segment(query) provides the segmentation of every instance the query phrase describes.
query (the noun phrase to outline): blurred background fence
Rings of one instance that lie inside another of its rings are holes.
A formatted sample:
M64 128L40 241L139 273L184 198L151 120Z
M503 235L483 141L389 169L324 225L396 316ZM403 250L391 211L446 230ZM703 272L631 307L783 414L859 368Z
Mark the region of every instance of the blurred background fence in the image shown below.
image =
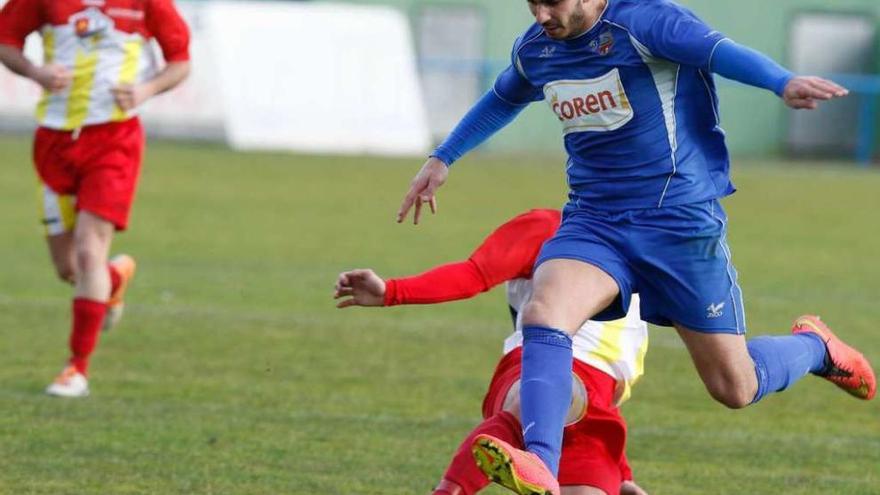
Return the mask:
M144 116L152 133L168 137L224 140L236 148L278 148L314 152L389 154L420 154L443 137L507 64L513 39L532 22L525 0L350 0L346 3L317 1L237 2L191 0L178 2L193 28L194 75L184 88L151 103ZM718 30L775 58L794 70L833 77L853 90L853 97L824 106L819 112L794 112L784 109L773 95L726 81L720 85L722 120L731 150L739 156L792 155L802 157L846 157L866 165L877 157L880 86L880 40L877 33L880 4L877 0L798 0L718 2L711 0L680 0ZM502 153L559 152L560 131L540 103L526 110L519 119L485 147ZM0 77L0 125L7 129L26 130L37 92L33 85L4 72ZM29 44L30 55L39 57L39 42Z

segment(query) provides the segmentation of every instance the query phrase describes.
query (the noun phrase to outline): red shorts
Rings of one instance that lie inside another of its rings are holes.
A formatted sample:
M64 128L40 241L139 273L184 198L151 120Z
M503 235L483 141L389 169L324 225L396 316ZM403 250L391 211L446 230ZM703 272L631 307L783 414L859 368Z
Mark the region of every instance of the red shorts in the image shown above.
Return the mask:
M584 383L587 393L587 410L585 415L575 423L565 427L558 479L562 486L592 486L603 490L608 494L618 494L622 483L626 432L626 424L614 402L616 380L612 377L575 359L573 369L575 375ZM521 346L503 357L498 365L483 403L483 416L487 417L501 410L510 387L521 378Z
M144 132L139 119L135 117L123 122L116 122L83 127L78 134L74 131L62 131L39 127L36 132L33 152L35 167L40 180L57 195L76 197L76 211L87 211L113 223L117 230L126 229L140 171L145 141Z

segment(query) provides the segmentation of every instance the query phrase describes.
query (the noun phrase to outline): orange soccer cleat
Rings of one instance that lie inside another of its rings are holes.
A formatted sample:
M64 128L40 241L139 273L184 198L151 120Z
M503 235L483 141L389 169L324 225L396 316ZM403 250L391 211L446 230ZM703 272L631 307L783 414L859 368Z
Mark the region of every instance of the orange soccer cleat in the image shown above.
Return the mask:
M107 304L108 308L102 328L105 332L111 330L121 319L124 309L124 296L129 284L134 277L136 269L136 261L130 256L123 253L112 258L109 263L120 275L121 279L118 287L111 294Z
M482 434L476 437L472 446L472 452L477 465L490 480L520 495L560 495L559 483L540 458L533 453L520 450L490 435Z
M876 377L869 362L862 354L839 339L818 316L810 315L804 315L797 319L792 328L792 334L813 333L819 336L826 346L830 362L828 367L825 371L818 375L830 381L850 394L860 399L869 400L875 396L876 390Z

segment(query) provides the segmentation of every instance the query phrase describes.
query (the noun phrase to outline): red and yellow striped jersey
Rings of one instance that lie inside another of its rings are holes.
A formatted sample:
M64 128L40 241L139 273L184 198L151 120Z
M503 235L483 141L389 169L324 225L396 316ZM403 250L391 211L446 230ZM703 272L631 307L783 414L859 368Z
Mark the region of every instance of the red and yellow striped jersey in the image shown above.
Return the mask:
M171 0L10 0L0 12L0 43L22 48L26 37L37 30L43 39L44 63L60 64L72 71L74 81L64 90L57 93L44 93L37 106L36 116L40 125L53 129L70 130L88 125L127 120L134 112L125 112L115 104L111 89L119 84L135 84L149 79L155 75L159 63L150 42L156 39L166 62L189 60L189 30Z

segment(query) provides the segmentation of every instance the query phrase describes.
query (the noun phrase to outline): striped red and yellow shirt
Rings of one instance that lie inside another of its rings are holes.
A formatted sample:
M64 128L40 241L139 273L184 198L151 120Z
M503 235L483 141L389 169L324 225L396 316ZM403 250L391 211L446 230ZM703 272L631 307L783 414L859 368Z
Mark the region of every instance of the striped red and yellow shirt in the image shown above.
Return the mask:
M166 62L189 60L189 30L171 0L10 0L0 12L0 43L22 49L26 36L38 30L43 40L44 62L61 65L72 71L73 80L70 86L58 93L44 93L37 106L36 117L41 126L61 130L70 130L89 125L127 120L135 112L125 112L115 104L111 89L121 84L135 84L150 79L157 71L159 64L151 44L151 39L156 39Z

